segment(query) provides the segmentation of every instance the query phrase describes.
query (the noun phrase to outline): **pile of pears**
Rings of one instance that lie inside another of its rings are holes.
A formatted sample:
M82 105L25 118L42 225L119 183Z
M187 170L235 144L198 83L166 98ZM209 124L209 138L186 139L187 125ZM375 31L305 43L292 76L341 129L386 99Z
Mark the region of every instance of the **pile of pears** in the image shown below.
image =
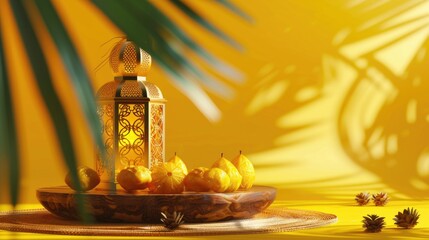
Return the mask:
M251 188L255 180L255 171L253 165L249 159L245 156L241 152L232 162L227 159L221 153L221 158L214 163L211 168L201 167L195 168L188 172L186 165L176 154L168 162L159 164L155 166L150 170L142 166L127 167L118 173L116 179L123 189L130 193L148 188L150 193L159 194L177 194L185 191L200 192L215 192L222 193L233 192L239 190L247 190ZM90 190L87 184L81 184L85 188L82 190ZM75 189L70 183L66 178L66 182L71 188ZM96 187L91 184L91 188ZM97 181L90 182L99 182L99 178Z
M255 172L252 164L247 157L240 153L232 162L225 158L222 154L220 159L215 162L210 169L203 167L195 168L188 173L184 180L185 187L187 191L204 192L210 191L219 192L233 192L239 189L246 190L251 188L255 179Z

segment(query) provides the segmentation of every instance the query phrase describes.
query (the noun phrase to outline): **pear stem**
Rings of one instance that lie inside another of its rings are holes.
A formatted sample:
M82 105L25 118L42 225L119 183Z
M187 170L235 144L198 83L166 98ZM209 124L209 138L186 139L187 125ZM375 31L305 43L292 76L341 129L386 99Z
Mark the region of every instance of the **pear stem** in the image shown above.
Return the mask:
M221 157L223 157L224 153L221 153Z
M177 156L177 152L175 152L174 155Z
M242 154L242 150L240 150L239 152L240 156Z

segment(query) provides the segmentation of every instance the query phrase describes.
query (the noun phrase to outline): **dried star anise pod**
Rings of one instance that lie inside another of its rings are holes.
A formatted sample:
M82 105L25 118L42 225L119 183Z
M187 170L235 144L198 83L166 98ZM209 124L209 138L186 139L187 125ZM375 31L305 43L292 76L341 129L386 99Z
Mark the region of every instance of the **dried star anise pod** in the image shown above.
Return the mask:
M408 229L412 228L419 222L417 222L420 216L417 211L416 209L410 208L412 209L409 208L405 209L404 209L402 213L400 212L398 212L398 213L393 220L394 220L396 225L399 227L405 228Z
M369 215L362 217L365 219L361 221L363 222L363 226L364 227L366 232L372 232L372 233L376 232L380 232L385 225L384 217L379 217L378 215L372 214L373 215L367 214Z
M370 200L371 195L367 192L362 192L358 194L355 197L355 199L359 206L362 206L368 204Z
M390 198L387 194L388 193L381 192L379 193L374 195L374 194L372 195L373 201L376 206L383 206L387 204L389 202Z
M165 227L172 230L176 228L181 224L184 223L183 219L184 215L182 213L174 211L173 214L170 214L161 212L162 217L161 218L161 222L163 222Z

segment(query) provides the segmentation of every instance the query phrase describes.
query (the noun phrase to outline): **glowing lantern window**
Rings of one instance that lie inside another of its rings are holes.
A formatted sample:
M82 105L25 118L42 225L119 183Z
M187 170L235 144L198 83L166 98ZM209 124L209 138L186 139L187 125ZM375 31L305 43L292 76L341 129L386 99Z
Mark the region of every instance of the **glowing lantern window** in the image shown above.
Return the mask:
M163 162L165 157L165 100L159 88L154 84L145 80L151 65L151 56L131 41L122 40L111 51L109 62L114 74L114 81L104 85L98 90L97 95L99 101L98 112L103 127L102 131L108 158L107 164L103 165L100 159L96 158L96 168L101 178L102 183L99 187L104 188L115 186L115 175L125 167L142 165L148 168L159 162Z

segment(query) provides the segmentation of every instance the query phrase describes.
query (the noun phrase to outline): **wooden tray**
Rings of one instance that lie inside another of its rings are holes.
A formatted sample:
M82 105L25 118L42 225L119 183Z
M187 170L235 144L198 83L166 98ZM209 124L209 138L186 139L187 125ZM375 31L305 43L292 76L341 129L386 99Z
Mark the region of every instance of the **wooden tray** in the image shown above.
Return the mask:
M105 222L130 222L160 223L161 212L171 212L176 211L184 213L184 220L189 223L194 222L212 222L224 220L249 218L256 214L261 212L267 208L274 200L276 196L276 189L271 187L261 186L255 186L250 189L245 191L238 191L231 193L218 193L206 192L202 193L190 192L185 192L181 194L150 194L146 191L142 191L135 193L129 193L119 190L115 192L111 192L97 189L84 193L86 211L98 221ZM64 187L59 187L41 188L37 190L37 197L41 204L49 211L58 216L69 219L79 219L78 214L76 198L77 193L64 185Z

